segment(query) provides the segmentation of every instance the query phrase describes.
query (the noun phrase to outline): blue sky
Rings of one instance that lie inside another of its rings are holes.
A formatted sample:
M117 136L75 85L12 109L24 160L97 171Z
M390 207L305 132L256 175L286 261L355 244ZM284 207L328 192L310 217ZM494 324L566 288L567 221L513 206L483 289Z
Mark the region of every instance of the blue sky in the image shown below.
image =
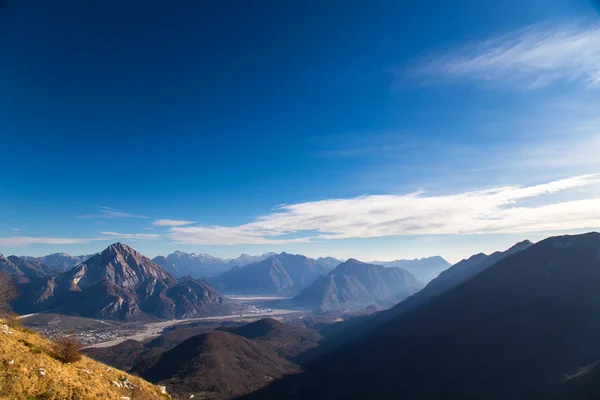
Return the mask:
M0 253L40 255L60 251L76 254L96 252L118 239L151 256L180 250L226 256L277 251L367 259L411 258L439 254L454 262L475 252L502 249L521 239L537 240L552 234L588 231L600 228L600 136L600 22L596 6L590 1L564 0L485 2L341 1L179 2L175 5L153 1L102 2L5 0L0 16Z

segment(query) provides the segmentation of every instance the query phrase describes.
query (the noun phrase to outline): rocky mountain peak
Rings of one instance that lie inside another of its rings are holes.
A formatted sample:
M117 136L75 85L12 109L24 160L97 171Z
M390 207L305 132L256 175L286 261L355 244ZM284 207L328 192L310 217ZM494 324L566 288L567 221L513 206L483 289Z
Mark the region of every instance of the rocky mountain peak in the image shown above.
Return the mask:
M362 262L353 258L351 258L346 261L338 265L334 270L335 271L337 270L338 272L351 270L359 268L366 266L375 266L375 265Z
M527 248L533 245L533 243L532 242L528 240L525 240L517 243L507 250L509 252L513 252L522 250Z
M112 254L114 255L118 254L125 255L131 255L135 257L140 257L141 255L139 253L129 246L119 242L115 242L117 243L114 243L108 247L101 253L103 256L108 254Z
M322 276L292 300L294 304L323 311L328 310L354 308L361 308L375 304L384 308L390 307L421 289L422 285L414 276L404 269L397 267L384 267L380 265L369 264L354 259L350 259L336 267L326 276Z
M6 273L16 275L22 275L22 272L6 257L1 254L0 255L0 273Z
M50 297L43 299L45 308L59 307L63 313L75 313L88 316L127 319L146 314L164 318L197 316L230 311L225 300L204 281L199 281L189 278L179 282L162 267L130 247L122 243L114 243L101 252L72 269L57 276L52 282L54 288Z

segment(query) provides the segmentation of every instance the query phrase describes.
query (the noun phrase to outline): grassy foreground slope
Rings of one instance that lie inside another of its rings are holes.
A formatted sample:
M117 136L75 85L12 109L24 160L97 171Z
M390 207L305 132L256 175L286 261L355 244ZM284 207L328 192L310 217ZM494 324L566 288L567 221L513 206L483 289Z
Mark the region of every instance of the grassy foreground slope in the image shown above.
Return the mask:
M73 364L64 364L51 357L51 342L25 329L17 327L10 327L10 334L0 333L0 399L22 400L87 399L120 399L127 400L164 399L170 396L161 393L160 387L86 357Z

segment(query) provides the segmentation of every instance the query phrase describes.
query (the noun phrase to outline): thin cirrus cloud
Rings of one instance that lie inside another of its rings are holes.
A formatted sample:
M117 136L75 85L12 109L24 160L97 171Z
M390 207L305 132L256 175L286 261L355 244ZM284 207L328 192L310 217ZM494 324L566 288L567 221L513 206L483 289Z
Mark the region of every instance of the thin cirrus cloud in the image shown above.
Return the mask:
M11 236L13 237L0 237L0 246L14 247L21 246L37 244L63 245L76 244L85 244L90 243L93 239L83 238L66 238L44 237Z
M101 210L97 213L80 215L79 218L88 219L106 219L129 218L137 218L144 219L149 218L146 216L133 214L117 210L113 208L107 207L97 207Z
M162 235L155 234L133 233L105 232L100 232L100 236L91 238L72 238L50 237L34 237L22 236L0 237L0 246L15 247L30 245L63 245L86 244L98 241L121 240L155 240L160 239Z
M161 235L157 234L135 233L130 233L108 232L100 232L101 235L104 235L98 240L117 239L130 239L151 240L155 240L161 238Z
M488 84L512 84L522 90L541 88L560 81L571 83L577 82L589 87L596 87L600 85L600 26L581 23L560 25L543 23L461 47L439 55L434 55L409 71L429 83L451 83L457 81L475 81ZM398 71L398 77L403 76L407 71Z
M168 235L174 242L185 244L227 245L242 244L281 244L307 242L322 240L410 235L446 234L450 235L537 232L600 227L600 198L575 198L582 188L600 183L600 174L588 174L525 187L511 186L447 195L429 196L422 192L418 192L401 195L374 195L300 203L281 206L273 213L259 217L254 222L236 226L210 226L172 227ZM294 237L306 232L314 233L308 237ZM560 201L551 195L563 193ZM571 196L565 200L564 194Z
M163 226L174 227L195 224L195 222L193 221L180 220L170 219L158 219L153 222L154 227L155 226Z

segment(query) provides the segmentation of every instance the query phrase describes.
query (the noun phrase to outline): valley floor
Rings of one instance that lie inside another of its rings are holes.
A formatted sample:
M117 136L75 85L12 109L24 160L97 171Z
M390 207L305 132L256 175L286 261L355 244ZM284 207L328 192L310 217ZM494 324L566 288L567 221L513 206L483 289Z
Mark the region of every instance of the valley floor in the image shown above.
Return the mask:
M140 332L130 335L117 338L109 341L97 343L88 346L85 348L97 348L114 346L130 339L140 341L159 336L167 328L175 325L199 321L220 320L229 320L244 319L258 317L269 317L286 315L290 314L299 313L297 310L276 309L263 312L242 314L234 314L222 316L191 318L176 320L164 321L146 324Z

